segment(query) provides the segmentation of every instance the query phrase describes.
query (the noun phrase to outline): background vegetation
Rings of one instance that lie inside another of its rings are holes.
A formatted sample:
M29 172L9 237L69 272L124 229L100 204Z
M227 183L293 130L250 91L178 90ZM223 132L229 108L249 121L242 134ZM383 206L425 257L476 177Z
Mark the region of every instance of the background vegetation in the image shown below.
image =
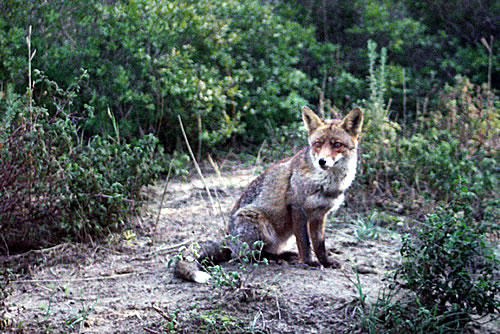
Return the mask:
M329 117L358 104L366 110L366 124L362 141L361 168L354 191L350 191L349 209L367 213L377 209L423 221L425 234L414 234L414 242L424 244L447 229L443 237L468 234L472 243L498 228L499 126L500 44L498 40L499 1L478 0L438 1L357 0L349 2L318 0L261 1L253 0L115 0L37 1L7 0L0 2L0 215L1 249L4 254L55 243L64 239L85 240L122 227L140 203L139 188L155 180L170 164L178 173L187 165L177 116L182 118L188 137L198 157L231 151L255 154L258 150L269 161L291 153L304 143L299 111L302 104L316 106L319 113ZM467 253L442 255L464 260L445 270L473 283L471 301L438 288L445 283L404 266L397 277L407 282L417 298L407 304L451 321L460 326L471 318L448 314L484 314L481 304L491 313L498 312L498 284L491 283L498 274L498 262L482 241L470 246L490 262L478 267L469 265ZM422 268L434 260L407 241L401 255ZM370 330L378 330L384 312L395 311L383 304L365 323ZM430 291L443 297L434 310L418 297ZM416 319L391 318L397 332ZM454 240L445 242L444 249L455 249ZM448 209L447 214L434 214L439 207ZM431 324L448 330L450 323ZM493 295L493 304L482 303Z

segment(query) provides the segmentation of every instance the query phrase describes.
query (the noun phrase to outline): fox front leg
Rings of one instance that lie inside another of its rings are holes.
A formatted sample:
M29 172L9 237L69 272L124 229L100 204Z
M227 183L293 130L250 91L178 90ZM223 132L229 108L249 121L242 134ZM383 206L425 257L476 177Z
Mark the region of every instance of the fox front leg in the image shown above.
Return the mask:
M320 263L325 267L340 268L340 263L336 261L329 257L326 252L325 241L325 222L324 217L316 217L310 221L309 229L310 229L312 243L313 245L314 251Z
M307 222L307 217L303 208L299 206L292 206L291 210L292 214L293 231L296 238L297 245L299 253L299 258L300 262L312 266L318 266L318 262L312 261L311 247L310 243L308 227Z

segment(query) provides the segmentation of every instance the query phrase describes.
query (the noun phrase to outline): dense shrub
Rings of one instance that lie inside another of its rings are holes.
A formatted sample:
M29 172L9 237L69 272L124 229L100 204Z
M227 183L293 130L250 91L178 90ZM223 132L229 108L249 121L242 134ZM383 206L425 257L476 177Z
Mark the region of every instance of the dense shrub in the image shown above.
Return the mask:
M476 8L472 2L458 1L459 5L452 8L444 2L380 0L356 1L348 4L318 0L277 2L250 0L179 0L166 2L145 0L123 1L56 1L30 2L11 0L0 3L3 15L0 19L0 84L14 84L19 94L24 90L23 69L27 67L24 55L24 38L26 27L31 24L34 30L33 45L39 51L34 64L66 88L81 68L88 69L91 78L74 102L87 132L100 135L113 133L106 111L108 107L115 116L123 137L128 138L154 132L170 153L182 144L177 118L181 114L191 143L197 152L234 146L240 141L258 145L270 134L267 130L291 124L299 119L298 107L308 102L316 104L321 99L326 105L348 110L354 102L369 96L369 83L364 79L369 75L367 41L371 39L387 49L387 74L385 97L393 100L388 107L391 119L406 123L414 121L422 110L436 109L439 88L459 73L465 74L476 83L488 81L488 49L479 41L482 36L491 44L490 35L495 36L494 18L500 8L489 1ZM492 43L492 64L498 63L500 43ZM42 90L34 95L39 105L49 107ZM492 66L492 88L498 87L496 69ZM434 10L444 11L450 15L434 17ZM94 117L87 119L86 107L94 110ZM469 23L461 26L449 25L453 20Z
M498 275L500 262L485 236L485 231L498 230L499 204L497 191L498 185L499 121L498 116L499 100L486 85L479 86L462 77L457 77L453 86L447 86L440 92L438 109L418 116L410 131L403 132L399 125L389 120L385 103L384 52L378 57L375 47L372 43L369 47L370 61L370 98L364 102L367 118L362 145L361 164L362 172L355 187L360 187L356 200L383 205L385 210L393 209L400 213L415 213L417 217L426 217L422 226L413 226L413 235L405 235L401 249L402 263L395 271L395 280L383 290L374 304L360 309L360 324L364 331L372 333L452 333L465 330L467 324L482 316L499 314L500 308ZM443 211L439 206L448 208Z
M22 69L26 68L24 58L16 58L23 48L24 27L31 23L34 32L33 45L38 51L33 64L65 88L82 67L89 72L90 79L74 100L76 113L84 119L85 129L92 134L108 134L113 132L107 113L107 107L114 114L122 136L129 139L148 133L156 133L167 150L171 152L182 144L177 115L182 116L191 145L211 148L226 143L228 139L244 132L244 140L258 142L264 140L266 133L261 126L263 118L272 127L298 120L300 107L315 93L314 84L298 67L303 50L314 43L313 31L274 14L272 7L253 0L199 0L157 1L143 0L106 2L81 0L70 2L51 1L26 3L12 0L12 6L3 9L8 15L0 19L0 26L4 27L0 48L9 50L4 63L0 63L0 81L17 83L17 91L25 89ZM34 95L41 106L47 101L42 90ZM85 106L94 110L93 116L88 120Z
M403 259L402 265L396 270L395 281L380 294L378 299L368 312L363 311L361 324L364 330L371 333L453 333L467 331L467 324L487 315L496 316L500 313L500 284L498 278L500 274L500 262L484 235L484 231L472 223L472 218L447 210L438 209L435 213L428 216L417 238L412 238L408 235L404 237L401 252Z
M61 109L54 115L46 109L25 104L24 99L10 91L0 99L0 167L0 230L2 234L2 252L9 252L51 244L66 239L84 240L124 226L127 217L136 210L140 199L140 186L151 183L160 171L156 149L158 142L151 134L131 143L125 143L118 137L114 138L92 137L86 144L79 136L74 122L66 110Z
M498 214L496 190L498 186L499 122L498 114L499 102L498 97L486 87L472 84L468 79L458 76L453 86L446 86L440 95L439 110L431 111L419 116L413 125L411 132L403 133L400 126L388 119L383 97L384 93L383 66L379 65L371 76L372 90L369 100L365 102L368 119L366 123L362 145L361 163L362 171L358 179L366 190L372 188L372 194L378 194L381 200L399 201L410 214L415 208L422 213L431 212L432 208L441 205L446 206L453 205L462 187L467 187L471 195L467 203L467 208L478 221L483 220L494 221Z
M471 224L473 220L460 214L438 210L437 213L429 215L422 229L418 234L418 240L412 242L409 237L404 238L401 253L403 257L403 264L396 275L406 282L405 287L415 292L423 306L429 309L435 308L440 315L447 312L457 312L459 317L463 318L472 315L481 315L500 312L500 283L497 279L500 268L500 263L496 257L493 248L488 247L488 243L481 229Z
M321 46L332 42L337 48L332 52L323 52L322 58L329 58L331 62L315 57L306 58L304 68L311 77L324 81L321 87L324 91L326 99L330 99L335 105L347 108L349 103L368 96L368 89L360 89L357 85L367 88L367 84L364 80L368 75L368 53L365 49L366 42L371 39L387 49L388 59L388 70L393 74L387 84L386 99L392 99L391 118L403 122L415 118L422 109L435 106L440 88L446 83L452 83L457 74L466 75L476 84L488 81L489 51L480 39L485 38L491 49L492 64L497 64L500 59L500 48L497 19L500 14L500 7L495 1L469 0L450 1L416 0L369 0L345 2L339 1L309 0L290 0L281 2L279 13L306 26L311 25L315 27L317 40L322 41ZM498 89L500 85L498 66L491 66L491 80L492 88ZM347 73L351 82L356 83L351 89L343 89Z

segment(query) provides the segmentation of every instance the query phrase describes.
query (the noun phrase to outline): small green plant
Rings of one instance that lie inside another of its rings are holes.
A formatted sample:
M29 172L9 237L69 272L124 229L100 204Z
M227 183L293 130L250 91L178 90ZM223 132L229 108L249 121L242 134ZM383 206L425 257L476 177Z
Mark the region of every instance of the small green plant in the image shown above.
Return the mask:
M160 307L158 303L153 303L151 308L159 314L163 319L160 326L163 328L163 333L168 333L172 334L181 332L179 327L181 323L179 315L182 309L176 309L171 312L168 308L165 310ZM144 327L146 330L148 328ZM157 324L154 325L157 326Z
M232 316L227 314L222 310L219 309L215 309L201 314L199 317L202 321L200 328L203 332L208 333L229 333L239 329L241 332L241 328L239 325L238 319Z
M44 319L46 323L49 320L52 310L51 308L54 295L57 289L53 288L53 292L50 294L47 305L43 305L39 308L44 311Z
M361 313L362 327L370 333L454 333L462 331L476 318L490 315L495 316L500 313L500 283L496 277L500 269L500 262L492 249L488 245L481 227L472 223L472 219L468 219L461 213L439 209L435 213L428 216L417 238L412 238L408 235L404 236L401 251L403 259L401 266L395 272L395 281L386 287L370 311Z
M245 242L241 242L239 236L226 235L224 242L225 245L234 244L239 244L239 252L232 261L236 261L239 262L238 271L227 271L222 265L209 265L209 263L206 259L202 264L206 266L212 277L211 281L212 287L217 288L227 287L236 288L241 288L250 281L253 271L261 264L267 265L268 263L267 259L261 257L264 244L263 241L257 241L252 244L252 246ZM251 265L253 269L249 270L247 265Z
M209 266L207 268L211 276L210 283L213 288L232 287L236 287L240 286L241 280L241 273L238 271L228 271L220 265L215 265Z
M368 219L360 218L356 220L356 224L354 232L355 235L358 240L375 240L379 238L379 227L375 224L377 224L377 212L373 212Z
M176 333L178 332L179 320L178 314L180 313L180 309L176 309L168 314L169 315L165 314L162 313L167 320L166 326L164 327L168 333Z
M93 305L89 306L85 305L83 301L82 302L81 308L79 309L77 313L73 314L66 320L65 325L66 329L74 329L85 321L90 313L92 312L97 302L97 298L92 304Z

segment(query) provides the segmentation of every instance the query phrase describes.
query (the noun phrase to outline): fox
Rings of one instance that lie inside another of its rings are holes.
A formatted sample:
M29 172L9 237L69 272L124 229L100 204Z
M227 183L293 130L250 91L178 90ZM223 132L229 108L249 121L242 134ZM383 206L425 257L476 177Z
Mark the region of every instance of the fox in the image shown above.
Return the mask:
M354 180L357 167L358 143L363 123L363 111L359 108L352 109L342 120L326 120L321 118L305 105L302 109L302 117L308 136L308 144L294 155L276 163L262 173L248 185L232 209L225 233L231 237L229 243L225 240L200 243L200 251L197 255L197 262L183 260L177 261L174 270L176 276L189 281L205 284L211 276L198 265L204 258L214 263L228 261L237 256L243 244L254 245L257 240L263 242L262 257L288 259L296 257L299 263L314 267L339 268L341 263L328 256L325 245L325 223L328 216L338 210L344 200L344 194ZM294 236L299 253L288 252L283 249ZM316 255L317 261L313 260L312 249Z

